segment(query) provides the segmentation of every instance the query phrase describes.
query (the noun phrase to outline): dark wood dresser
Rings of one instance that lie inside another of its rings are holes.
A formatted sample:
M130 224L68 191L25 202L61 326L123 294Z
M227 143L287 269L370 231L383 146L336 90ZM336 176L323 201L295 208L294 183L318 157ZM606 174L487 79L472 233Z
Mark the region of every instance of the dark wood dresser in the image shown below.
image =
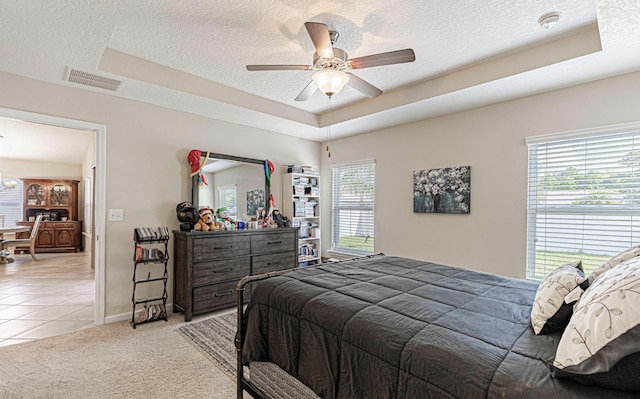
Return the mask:
M174 312L184 311L185 321L189 321L195 315L233 306L236 301L235 288L238 281L244 276L263 273L271 271L295 268L297 264L298 228L279 228L273 229L202 232L190 232L174 230L174 249L173 253L174 267L174 297L173 306Z

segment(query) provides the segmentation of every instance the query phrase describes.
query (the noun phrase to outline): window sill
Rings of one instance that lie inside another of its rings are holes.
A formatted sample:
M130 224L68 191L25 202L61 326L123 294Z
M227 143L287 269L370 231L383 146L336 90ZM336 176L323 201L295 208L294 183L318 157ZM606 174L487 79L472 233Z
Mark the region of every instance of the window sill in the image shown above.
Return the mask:
M367 256L375 254L373 253L353 252L344 251L336 250L328 250L327 252L332 255L339 257L349 258L353 257L362 256Z

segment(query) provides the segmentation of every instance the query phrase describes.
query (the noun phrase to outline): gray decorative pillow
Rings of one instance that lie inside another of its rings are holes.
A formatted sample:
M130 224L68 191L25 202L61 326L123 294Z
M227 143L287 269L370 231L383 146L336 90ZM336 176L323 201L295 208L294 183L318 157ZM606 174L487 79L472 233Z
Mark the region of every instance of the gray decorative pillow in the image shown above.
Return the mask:
M553 366L561 371L554 376L579 375L588 375L607 372L622 359L640 351L640 278L640 257L634 257L602 273L589 288L576 304L572 317L559 342Z
M612 257L606 262L602 265L597 268L589 275L588 280L591 285L601 274L610 269L616 266L621 263L633 258L640 256L640 244L629 248L619 253Z
M539 286L535 297L531 313L531 321L535 334L547 334L556 331L560 331L564 329L568 322L573 312L573 305L587 288L588 284L581 267L581 260L563 265L557 268L547 276Z

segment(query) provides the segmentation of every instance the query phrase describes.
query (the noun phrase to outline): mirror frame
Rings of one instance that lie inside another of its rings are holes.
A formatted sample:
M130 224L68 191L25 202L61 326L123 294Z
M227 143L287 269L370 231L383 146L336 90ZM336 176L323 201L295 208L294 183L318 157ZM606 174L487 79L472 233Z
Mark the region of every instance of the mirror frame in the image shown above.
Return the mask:
M270 191L269 182L264 167L267 160L263 160L251 158L240 157L231 155L209 152L208 158L222 159L251 164L261 165L264 177L264 186L265 198L264 209L268 211L270 200ZM192 191L192 203L195 208L199 210L199 174L196 174L191 177ZM201 161L207 154L206 150L201 150Z

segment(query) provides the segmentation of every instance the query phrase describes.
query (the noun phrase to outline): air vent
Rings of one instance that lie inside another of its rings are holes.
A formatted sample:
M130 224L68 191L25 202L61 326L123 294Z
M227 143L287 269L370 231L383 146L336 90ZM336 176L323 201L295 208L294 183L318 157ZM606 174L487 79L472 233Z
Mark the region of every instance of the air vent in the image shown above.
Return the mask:
M113 91L117 91L123 81L104 77L86 72L81 71L68 67L67 66L65 76L65 80L76 83L108 90Z

